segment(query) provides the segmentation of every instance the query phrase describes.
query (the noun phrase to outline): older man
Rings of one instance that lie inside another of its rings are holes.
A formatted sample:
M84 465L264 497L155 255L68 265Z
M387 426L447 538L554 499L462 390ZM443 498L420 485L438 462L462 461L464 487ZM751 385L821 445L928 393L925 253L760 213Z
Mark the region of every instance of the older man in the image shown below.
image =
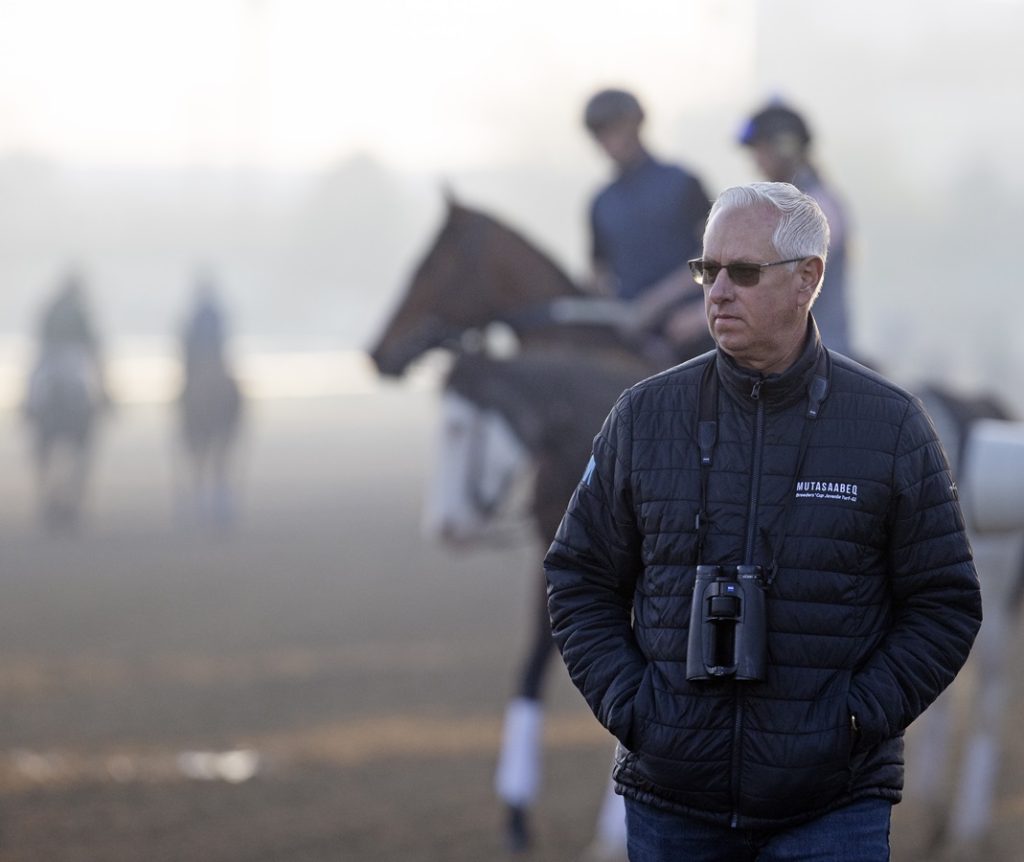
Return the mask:
M967 656L982 618L978 582L947 460L919 401L883 378L822 346L811 309L824 277L829 225L816 201L787 183L759 183L725 191L711 209L701 257L690 264L700 285L716 350L633 386L618 401L594 443L593 456L545 560L553 632L571 675L599 719L619 739L615 780L626 801L631 862L723 860L887 860L890 811L903 786L903 731L954 678Z

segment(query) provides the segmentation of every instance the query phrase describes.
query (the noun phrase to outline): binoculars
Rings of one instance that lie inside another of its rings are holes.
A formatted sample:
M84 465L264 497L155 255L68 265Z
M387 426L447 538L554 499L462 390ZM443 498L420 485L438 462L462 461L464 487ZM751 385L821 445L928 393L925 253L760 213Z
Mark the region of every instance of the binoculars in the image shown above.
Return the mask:
M752 565L699 565L692 599L686 668L686 678L691 681L731 678L738 680L757 681L765 679L767 660L766 587L761 567Z

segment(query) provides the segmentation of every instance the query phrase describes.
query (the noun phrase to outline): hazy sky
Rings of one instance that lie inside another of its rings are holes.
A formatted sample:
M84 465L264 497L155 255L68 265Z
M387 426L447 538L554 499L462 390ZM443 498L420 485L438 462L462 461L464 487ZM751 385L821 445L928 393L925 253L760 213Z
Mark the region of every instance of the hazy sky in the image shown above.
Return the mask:
M831 4L815 0L103 0L0 0L0 283L7 285L0 333L20 331L69 259L84 264L110 332L129 334L166 331L197 259L213 262L239 311L239 332L322 333L339 343L363 343L377 326L437 226L443 178L465 199L521 227L579 276L587 266L586 206L610 170L579 124L584 99L602 85L634 88L646 106L648 140L657 154L696 169L712 193L757 175L734 138L745 114L778 93L807 113L815 132L814 157L842 194L852 215L856 340L868 351L943 372L992 377L992 369L1024 365L1024 341L1016 337L1024 302L1010 272L1024 201L1023 0L868 0ZM981 271L996 320L964 285ZM2 157L29 153L42 162Z
M641 90L649 104L683 110L710 103L749 84L753 60L754 0L636 0L628 4L590 0L444 0L374 0L0 0L0 151L31 149L62 160L105 165L244 164L303 169L316 168L354 151L369 151L398 168L430 169L559 156L576 131L578 103L599 83L623 83Z

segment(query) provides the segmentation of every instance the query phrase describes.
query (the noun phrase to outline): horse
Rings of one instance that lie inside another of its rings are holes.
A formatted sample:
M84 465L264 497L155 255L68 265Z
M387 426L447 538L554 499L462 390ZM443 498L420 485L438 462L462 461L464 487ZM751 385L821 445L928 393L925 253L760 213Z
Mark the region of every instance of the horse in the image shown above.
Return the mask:
M194 516L200 524L207 524L219 529L229 526L234 518L235 507L230 478L231 456L241 423L243 402L240 387L235 377L223 361L187 363L183 385L176 403L181 441L189 463L191 478L190 501L183 497L179 502L183 514Z
M521 234L487 214L447 198L447 218L369 353L381 374L400 376L411 362L433 348L443 348L458 356L444 389L448 395L462 394L463 406L496 397L501 386L501 403L513 398L516 408L489 416L512 424L505 436L520 439L537 476L528 507L535 537L543 548L551 541L579 472L585 463L591 439L617 396L627 386L667 366L663 344L624 337L616 325L624 315L619 301L593 297L577 286L553 259ZM524 850L531 840L526 815L535 795L539 765L543 683L554 652L547 612L543 571L538 558L536 601L532 614L533 639L522 662L515 693L506 710L502 748L496 775L496 790L507 808L506 837L511 850ZM507 365L488 358L489 335L496 327L512 332L517 350ZM434 534L448 541L479 541L487 536L437 521ZM466 437L467 420L451 405L445 433L451 438ZM545 396L537 411L526 404L533 399L529 379L539 373L546 382ZM458 470L446 470L437 481L453 488ZM487 508L478 506L480 521L491 521ZM565 391L574 392L574 403L566 410ZM471 491L481 500L486 499L486 489ZM472 476L478 469L468 466L462 472ZM495 443L490 451L504 451Z
M95 362L87 349L75 342L54 346L41 355L30 375L23 405L23 415L33 434L33 452L41 522L46 530L59 532L74 530L79 524L91 459L95 422L105 402L102 385Z
M589 456L593 437L617 397L637 380L636 369L574 351L548 349L497 360L481 354L458 355L444 385L441 410L442 424L434 476L426 498L427 523L436 538L463 543L488 541L502 521L518 519L525 510L537 546L549 545ZM495 777L495 790L508 807L508 841L513 851L529 845L527 814L540 785L543 684L555 652L547 610L546 585L539 562L532 612L530 647L520 667L515 696L507 707L502 741ZM624 853L624 811L609 782L597 824L591 858L620 858Z
M469 208L448 197L445 221L426 255L417 267L409 285L369 353L380 374L399 377L411 362L433 348L457 350L476 349L490 327L503 326L512 331L520 352L551 345L582 350L600 350L618 356L621 361L656 368L665 360L661 344L640 343L620 332L617 324L625 314L622 301L597 297L581 289L551 257L518 232L482 211Z

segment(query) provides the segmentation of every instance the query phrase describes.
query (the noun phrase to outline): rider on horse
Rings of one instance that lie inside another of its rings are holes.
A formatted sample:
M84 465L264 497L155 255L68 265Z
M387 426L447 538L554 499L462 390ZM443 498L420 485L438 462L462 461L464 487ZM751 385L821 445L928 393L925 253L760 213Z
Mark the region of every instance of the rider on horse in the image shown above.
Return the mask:
M225 352L226 330L223 309L219 301L213 281L201 276L196 287L194 303L183 329L182 338L186 380L190 379L198 370L212 366L222 368L225 364Z
M594 197L590 209L594 292L620 298L625 304L619 328L648 352L650 341L660 342L665 348L664 364L673 364L712 348L704 313L702 292L695 289L687 269L687 259L698 256L710 201L699 178L682 167L660 161L651 155L640 134L645 114L636 96L624 90L608 89L596 93L586 104L583 123L614 167L616 177Z

